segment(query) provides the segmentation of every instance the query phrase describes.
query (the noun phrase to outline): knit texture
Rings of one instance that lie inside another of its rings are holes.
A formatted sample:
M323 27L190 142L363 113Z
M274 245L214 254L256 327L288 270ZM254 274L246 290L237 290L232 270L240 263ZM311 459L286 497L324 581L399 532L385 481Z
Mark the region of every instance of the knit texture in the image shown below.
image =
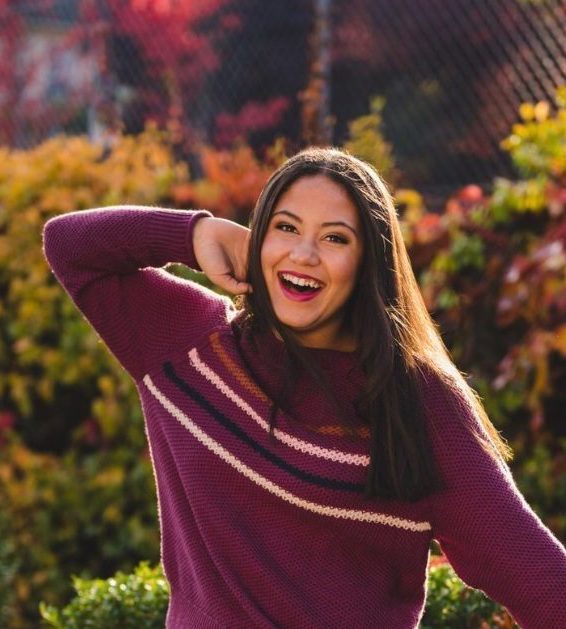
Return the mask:
M278 413L275 434L269 435L270 396L281 385L283 346L271 333L260 336L257 348L240 329L239 318L230 301L192 282L174 277L161 267L172 261L196 268L191 232L198 218L207 213L139 207L116 207L69 213L47 221L44 231L44 253L58 281L136 383L144 413L159 499L162 563L172 591L166 625L171 628L363 628L408 629L417 627L424 608L429 547L435 537L462 579L506 606L524 629L566 628L566 551L520 495L507 466L488 457L470 432L480 426L469 405L432 377L425 380L424 397L427 428L444 483L442 491L416 502L365 499L362 494L369 458L369 433L354 411L353 401L364 381L350 353L316 349L307 350L339 395L339 409L333 407L316 386L301 378L287 411ZM341 417L351 419L354 436L343 429Z

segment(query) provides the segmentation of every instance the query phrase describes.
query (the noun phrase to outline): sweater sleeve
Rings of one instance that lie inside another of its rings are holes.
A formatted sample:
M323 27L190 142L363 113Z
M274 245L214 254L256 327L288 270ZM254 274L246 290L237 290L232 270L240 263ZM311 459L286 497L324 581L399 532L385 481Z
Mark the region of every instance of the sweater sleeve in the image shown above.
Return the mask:
M170 262L182 263L192 268L198 268L192 245L192 233L196 220L211 215L207 212L132 206L118 206L67 213L53 218L46 222L43 233L44 254L55 275L75 304L130 375L137 380L171 351L186 346L226 319L230 301L192 282L176 277L160 268Z
M431 441L444 483L443 489L431 498L432 533L457 573L468 585L484 591L489 597L505 606L523 629L544 629L550 627L566 627L566 550L529 506L515 484L510 470L504 461L496 459L486 452L472 432L479 433L488 438L475 412L463 393L453 394L438 382L428 385L426 395L426 410L431 426Z

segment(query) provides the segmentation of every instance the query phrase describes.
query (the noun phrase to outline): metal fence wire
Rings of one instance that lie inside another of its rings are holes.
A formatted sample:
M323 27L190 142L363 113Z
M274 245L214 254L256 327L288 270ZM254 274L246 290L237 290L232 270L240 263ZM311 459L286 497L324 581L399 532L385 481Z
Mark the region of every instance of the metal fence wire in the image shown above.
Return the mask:
M372 96L384 97L384 134L391 143L403 183L434 194L470 182L487 183L496 175L511 176L510 165L499 143L509 133L522 101L552 100L557 87L566 83L566 1L546 0L307 0L0 0L0 141L6 145L29 147L56 133L86 133L97 139L116 126L128 132L140 131L148 119L177 122L187 133L188 142L203 141L225 147L242 135L259 150L282 134L297 148L314 138L307 128L309 106L320 118L319 139L341 144L347 137L349 120L366 113Z

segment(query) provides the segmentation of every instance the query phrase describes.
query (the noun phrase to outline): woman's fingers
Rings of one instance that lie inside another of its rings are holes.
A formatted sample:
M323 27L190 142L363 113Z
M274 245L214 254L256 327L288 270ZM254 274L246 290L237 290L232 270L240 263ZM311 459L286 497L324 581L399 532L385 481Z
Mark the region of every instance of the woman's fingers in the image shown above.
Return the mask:
M252 289L251 285L245 281L247 274L249 239L251 234L250 230L237 224L230 234L230 247L226 241L224 252L227 266L226 271L219 279L222 283L218 285L233 294L243 294L250 293Z
M251 292L251 285L245 281L247 274L247 249L243 248L240 243L236 243L229 255L224 251L222 272L218 273L216 277L210 278L222 288L234 294L242 294Z
M239 280L229 272L209 276L209 279L222 289L234 294L244 294L252 292L252 288L249 283Z

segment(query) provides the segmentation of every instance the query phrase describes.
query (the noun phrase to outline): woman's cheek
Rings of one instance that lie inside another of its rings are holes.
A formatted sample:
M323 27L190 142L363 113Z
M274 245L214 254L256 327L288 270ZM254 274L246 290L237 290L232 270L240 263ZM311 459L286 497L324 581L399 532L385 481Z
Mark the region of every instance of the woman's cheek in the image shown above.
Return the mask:
M283 248L283 244L280 239L272 235L267 235L264 241L261 254L262 264L265 268L272 266L282 254Z

